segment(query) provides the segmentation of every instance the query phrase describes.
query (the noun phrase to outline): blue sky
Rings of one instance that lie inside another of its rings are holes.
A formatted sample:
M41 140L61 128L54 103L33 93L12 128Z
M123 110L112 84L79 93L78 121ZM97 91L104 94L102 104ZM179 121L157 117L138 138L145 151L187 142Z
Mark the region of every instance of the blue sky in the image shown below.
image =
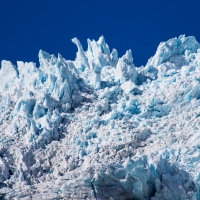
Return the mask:
M11 60L15 65L17 60L28 61L32 61L38 63L38 53L41 48L51 54L57 55L58 51L67 59L74 60L76 53L76 46L70 41L74 37L78 37L86 51L88 38L97 40L103 34L111 49L116 48L121 57L127 49L132 49L135 66L145 65L149 57L154 54L159 43L173 37L177 37L182 34L190 35L194 35L200 43L200 0L105 0L19 0L15 1L11 0L0 0L0 60L4 59Z

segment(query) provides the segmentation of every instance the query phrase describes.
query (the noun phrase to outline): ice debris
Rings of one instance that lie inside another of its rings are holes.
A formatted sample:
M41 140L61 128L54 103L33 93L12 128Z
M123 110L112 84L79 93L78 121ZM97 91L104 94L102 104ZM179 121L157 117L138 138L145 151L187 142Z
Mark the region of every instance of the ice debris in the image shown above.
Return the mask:
M194 37L182 36L163 42L159 45L155 55L147 62L146 66L135 67L130 49L119 59L116 48L111 51L102 35L98 41L88 39L88 48L85 52L80 42L76 37L71 40L78 48L75 61L65 60L59 53L57 57L40 50L39 53L39 67L34 63L26 63L18 61L16 66L9 61L2 60L0 74L0 183L0 194L2 199L76 199L123 200L127 199L150 200L188 200L200 200L200 176L199 172L200 150L200 46Z

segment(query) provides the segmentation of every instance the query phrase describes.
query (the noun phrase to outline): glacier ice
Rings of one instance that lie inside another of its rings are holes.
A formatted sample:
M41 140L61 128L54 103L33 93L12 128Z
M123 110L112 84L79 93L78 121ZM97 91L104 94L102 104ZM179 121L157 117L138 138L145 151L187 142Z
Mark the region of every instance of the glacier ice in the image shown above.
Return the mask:
M17 67L9 61L1 61L0 77L1 81L0 88L0 197L1 199L76 199L123 200L127 199L150 200L188 200L200 200L200 176L199 172L200 150L200 117L200 45L193 36L182 35L164 42L160 43L154 56L150 58L145 66L135 67L131 50L126 51L126 53L120 58L116 49L110 49L102 35L98 41L87 39L88 47L85 52L78 38L71 39L78 49L75 61L67 60L60 55L51 55L41 49L39 53L39 66L32 62L17 61Z

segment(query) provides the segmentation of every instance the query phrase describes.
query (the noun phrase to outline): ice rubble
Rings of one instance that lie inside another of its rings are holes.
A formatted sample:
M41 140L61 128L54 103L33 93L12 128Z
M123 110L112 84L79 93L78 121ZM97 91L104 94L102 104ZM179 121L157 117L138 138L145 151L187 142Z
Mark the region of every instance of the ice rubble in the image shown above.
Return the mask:
M110 50L103 36L96 41L88 39L88 48L86 52L77 38L71 39L78 49L75 61L65 60L59 53L57 57L40 50L39 55L40 66L36 67L34 63L17 62L17 67L8 61L3 60L1 64L0 77L1 82L0 87L0 192L2 199L102 199L120 199L183 200L189 199L200 200L200 176L199 172L200 150L200 117L200 46L194 37L187 37L183 35L178 38L174 38L160 44L155 55L147 62L146 66L134 67L131 50L128 50L120 59L116 49Z

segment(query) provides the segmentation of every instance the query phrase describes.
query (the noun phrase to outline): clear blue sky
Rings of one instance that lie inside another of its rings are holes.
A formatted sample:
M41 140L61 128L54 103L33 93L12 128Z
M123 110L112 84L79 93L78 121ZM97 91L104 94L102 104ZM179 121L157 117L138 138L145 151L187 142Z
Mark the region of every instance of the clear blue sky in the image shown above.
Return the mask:
M76 54L76 46L71 42L71 38L78 37L86 51L87 39L88 38L97 40L103 34L107 42L111 49L116 47L121 57L127 49L132 49L135 66L145 65L148 58L154 54L159 43L181 34L192 35L200 42L200 0L107 0L0 0L0 60L4 59L11 60L15 65L17 60L27 61L32 61L38 63L38 53L41 48L49 53L57 55L58 51L67 59L74 59Z

